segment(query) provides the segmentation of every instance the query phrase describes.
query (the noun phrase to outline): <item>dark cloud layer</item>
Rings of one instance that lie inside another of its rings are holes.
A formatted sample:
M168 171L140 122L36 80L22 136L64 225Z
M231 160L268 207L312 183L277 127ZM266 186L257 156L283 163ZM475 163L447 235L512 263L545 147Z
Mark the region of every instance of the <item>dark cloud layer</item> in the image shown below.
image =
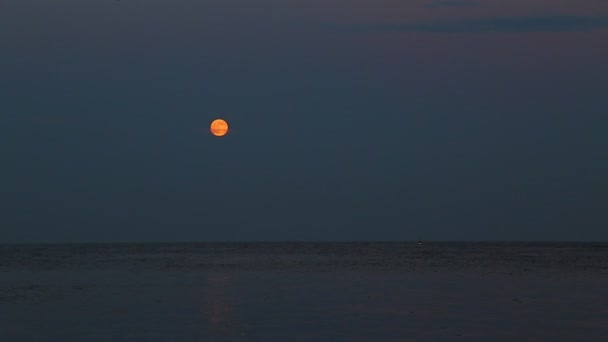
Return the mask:
M476 7L481 5L480 3L475 1L457 0L448 0L444 1L438 1L432 2L425 4L425 7L428 8L434 9L441 8L464 7Z
M438 20L423 22L418 22L394 24L358 24L333 26L342 30L356 32L394 31L397 32L434 32L438 33L477 32L540 32L544 31L551 32L585 31L608 29L608 16L556 16L544 15L542 16L504 17L492 18L479 18L460 20Z

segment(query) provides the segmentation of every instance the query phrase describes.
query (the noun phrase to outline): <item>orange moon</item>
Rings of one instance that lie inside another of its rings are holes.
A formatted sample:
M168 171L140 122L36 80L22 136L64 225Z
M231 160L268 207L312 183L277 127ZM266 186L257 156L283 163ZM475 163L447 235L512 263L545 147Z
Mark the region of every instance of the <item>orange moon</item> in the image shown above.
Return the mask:
M217 119L213 121L212 122L210 126L210 130L212 134L219 137L223 136L227 134L229 129L228 123L225 120L221 119Z

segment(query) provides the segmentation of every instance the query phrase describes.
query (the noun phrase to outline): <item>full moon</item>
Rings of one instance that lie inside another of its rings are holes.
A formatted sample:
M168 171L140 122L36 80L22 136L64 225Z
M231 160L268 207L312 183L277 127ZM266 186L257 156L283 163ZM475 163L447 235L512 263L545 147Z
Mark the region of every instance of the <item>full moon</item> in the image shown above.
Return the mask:
M227 134L229 129L228 123L225 120L221 119L217 119L213 121L212 122L210 126L210 130L212 134L219 137Z

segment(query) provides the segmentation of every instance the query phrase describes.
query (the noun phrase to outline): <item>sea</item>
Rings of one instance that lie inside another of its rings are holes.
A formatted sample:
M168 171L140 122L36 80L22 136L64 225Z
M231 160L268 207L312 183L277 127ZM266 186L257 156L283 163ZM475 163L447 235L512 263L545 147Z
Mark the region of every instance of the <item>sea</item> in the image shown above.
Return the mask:
M48 244L0 245L0 341L608 341L608 243L504 242L306 242L198 243Z

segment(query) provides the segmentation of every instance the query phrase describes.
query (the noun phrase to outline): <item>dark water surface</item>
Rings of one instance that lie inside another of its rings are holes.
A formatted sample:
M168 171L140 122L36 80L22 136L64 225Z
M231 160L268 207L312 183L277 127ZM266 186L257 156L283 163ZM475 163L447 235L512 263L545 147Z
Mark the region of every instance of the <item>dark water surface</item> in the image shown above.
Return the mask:
M608 243L381 243L202 243L198 244L77 244L55 245L0 245L0 335L7 341L389 341L608 341Z

